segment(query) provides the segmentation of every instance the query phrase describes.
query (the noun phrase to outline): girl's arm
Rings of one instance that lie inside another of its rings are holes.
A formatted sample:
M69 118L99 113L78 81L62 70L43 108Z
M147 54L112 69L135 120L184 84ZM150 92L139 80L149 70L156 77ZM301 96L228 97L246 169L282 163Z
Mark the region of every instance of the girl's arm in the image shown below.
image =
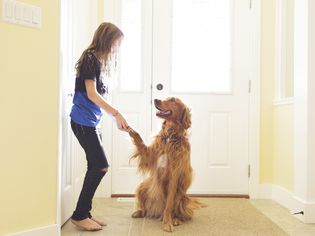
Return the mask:
M96 86L96 82L93 80L87 80L89 79L85 80L85 84L88 98L94 103L99 106L114 117L115 117L117 123L117 127L122 130L127 131L129 126L128 125L128 124L124 118L119 112L119 111L106 102L104 98L97 92Z

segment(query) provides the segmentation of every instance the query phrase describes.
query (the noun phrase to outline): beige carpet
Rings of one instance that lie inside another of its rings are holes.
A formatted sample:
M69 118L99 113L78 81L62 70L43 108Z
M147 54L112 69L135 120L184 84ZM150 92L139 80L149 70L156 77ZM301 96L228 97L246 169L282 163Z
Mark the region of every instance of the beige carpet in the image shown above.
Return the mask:
M124 201L120 202L115 199L96 199L94 202L94 210L93 215L103 218L109 224L102 231L94 232L84 232L76 229L70 224L66 224L62 231L62 236L75 235L77 236L82 235L86 236L88 235L133 236L160 236L164 235L181 236L233 236L283 236L288 235L281 229L253 206L248 199L231 199L209 198L201 198L200 200L208 204L208 207L196 210L193 220L176 227L173 233L164 232L161 228L162 224L159 220L141 219L132 219L130 216L134 208L134 202L130 201Z

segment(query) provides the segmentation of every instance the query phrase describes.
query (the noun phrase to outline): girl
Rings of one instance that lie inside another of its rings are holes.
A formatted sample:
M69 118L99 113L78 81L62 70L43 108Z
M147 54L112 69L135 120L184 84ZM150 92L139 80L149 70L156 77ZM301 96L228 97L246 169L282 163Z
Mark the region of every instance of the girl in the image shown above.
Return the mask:
M101 109L112 115L116 121L118 129L124 131L128 131L128 124L122 115L113 107L107 103L104 97L108 92L108 88L104 83L102 75L104 71L108 76L110 73L110 65L113 58L116 58L117 51L123 38L123 34L120 29L113 24L105 22L100 25L95 33L91 44L82 54L76 65L76 74L75 91L71 113L71 126L75 135L85 152L87 161L87 170L76 208L71 218L72 223L84 230L92 231L95 230L101 230L105 223L91 216L90 212L92 207L92 199L97 188L101 180L107 171L109 166L102 145L102 138L99 127L100 122L103 114Z

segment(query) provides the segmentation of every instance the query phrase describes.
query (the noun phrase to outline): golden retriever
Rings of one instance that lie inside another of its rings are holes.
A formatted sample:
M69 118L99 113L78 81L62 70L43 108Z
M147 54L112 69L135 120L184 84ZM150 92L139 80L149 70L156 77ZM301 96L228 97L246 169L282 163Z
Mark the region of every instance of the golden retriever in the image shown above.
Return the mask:
M162 101L155 99L154 102L157 111L156 115L164 120L161 130L156 136L150 146L145 145L140 135L130 127L129 133L137 149L131 158L138 158L138 171L148 175L146 179L139 185L136 191L137 205L137 209L132 215L133 218L139 218L146 217L159 219L163 221L163 229L169 232L173 232L173 226L179 225L183 222L191 219L193 214L194 209L204 205L193 199L187 196L186 192L192 181L192 169L190 161L190 144L187 135L187 131L191 125L191 115L190 111L180 99L172 97Z

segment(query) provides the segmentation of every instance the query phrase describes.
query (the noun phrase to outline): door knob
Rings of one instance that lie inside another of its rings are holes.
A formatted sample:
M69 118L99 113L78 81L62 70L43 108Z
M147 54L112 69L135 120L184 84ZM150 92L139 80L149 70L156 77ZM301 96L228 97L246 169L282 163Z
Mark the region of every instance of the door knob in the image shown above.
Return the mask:
M162 90L163 89L163 85L159 83L159 84L156 85L157 90Z

